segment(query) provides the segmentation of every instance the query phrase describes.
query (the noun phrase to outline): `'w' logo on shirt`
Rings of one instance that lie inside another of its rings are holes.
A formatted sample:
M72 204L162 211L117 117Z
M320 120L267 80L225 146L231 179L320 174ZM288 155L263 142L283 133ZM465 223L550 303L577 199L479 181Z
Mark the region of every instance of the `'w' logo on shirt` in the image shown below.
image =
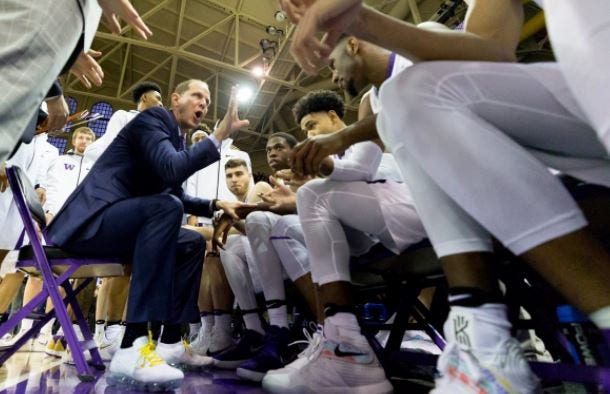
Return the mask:
M73 170L75 167L75 165L73 164L64 163L65 170Z

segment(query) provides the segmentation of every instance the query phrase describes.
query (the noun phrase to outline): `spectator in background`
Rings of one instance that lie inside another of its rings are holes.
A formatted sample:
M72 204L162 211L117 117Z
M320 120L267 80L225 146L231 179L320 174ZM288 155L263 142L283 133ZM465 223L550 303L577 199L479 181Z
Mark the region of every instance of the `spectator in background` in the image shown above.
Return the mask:
M185 191L188 194L199 198L210 199L217 199L225 201L236 201L236 197L229 189L221 171L229 160L234 159L240 159L246 162L249 174L252 172L251 160L247 152L242 151L236 148L232 145L233 139L227 139L222 142L220 149L221 160L212 164L198 171L187 180ZM191 226L198 227L197 231L203 234L206 240L210 240L213 232L211 218L188 216L187 223ZM206 125L201 125L191 134L191 139L192 143L197 143L205 140L210 130ZM250 187L254 186L253 180L251 182Z
M63 155L57 158L53 163L49 172L48 181L47 198L44 206L48 222L52 219L72 192L80 183L86 174L83 167L85 150L96 140L95 134L89 127L80 127L73 131L71 141L73 148Z
M105 133L93 144L89 146L85 153L85 161L87 164L87 173L97 160L101 156L123 128L136 116L141 112L149 108L163 106L162 101L161 89L155 82L145 81L135 86L132 93L133 102L137 105L135 110L117 110L111 117L108 122Z

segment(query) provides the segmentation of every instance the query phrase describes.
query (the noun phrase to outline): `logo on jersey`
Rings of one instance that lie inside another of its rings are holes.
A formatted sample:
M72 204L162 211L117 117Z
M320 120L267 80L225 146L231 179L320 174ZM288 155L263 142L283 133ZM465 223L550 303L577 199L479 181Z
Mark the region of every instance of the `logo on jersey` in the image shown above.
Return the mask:
M64 163L64 166L65 170L73 170L75 167L75 165L73 164Z

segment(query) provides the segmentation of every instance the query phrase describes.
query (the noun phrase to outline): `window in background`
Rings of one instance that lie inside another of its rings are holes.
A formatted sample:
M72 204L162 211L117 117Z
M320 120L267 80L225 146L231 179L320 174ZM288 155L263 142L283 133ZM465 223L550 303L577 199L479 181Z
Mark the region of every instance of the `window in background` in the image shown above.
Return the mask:
M64 129L66 133L64 137L49 137L48 140L49 143L58 148L60 154L64 154L68 141L67 139L71 130L71 123L68 123ZM65 98L68 105L70 115L74 114L77 111L78 103L76 99L70 96L68 96Z
M88 127L92 129L96 133L97 138L101 137L105 133L108 122L113 112L113 108L109 103L105 102L98 102L91 107L90 112L92 114L98 113L102 115L101 119L89 122Z

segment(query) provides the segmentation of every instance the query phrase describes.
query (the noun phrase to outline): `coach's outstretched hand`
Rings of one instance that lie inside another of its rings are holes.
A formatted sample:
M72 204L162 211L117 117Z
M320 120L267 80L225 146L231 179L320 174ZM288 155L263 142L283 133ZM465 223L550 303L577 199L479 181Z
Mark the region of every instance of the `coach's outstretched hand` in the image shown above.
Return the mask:
M216 207L220 210L223 210L224 214L225 214L238 221L239 217L237 213L237 209L243 209L256 208L256 204L252 204L239 202L218 200L216 203Z
M237 97L236 99L238 85L234 85L231 90L231 93L227 111L224 118L216 129L213 134L218 141L222 140L229 137L240 129L249 125L249 121L239 119Z

